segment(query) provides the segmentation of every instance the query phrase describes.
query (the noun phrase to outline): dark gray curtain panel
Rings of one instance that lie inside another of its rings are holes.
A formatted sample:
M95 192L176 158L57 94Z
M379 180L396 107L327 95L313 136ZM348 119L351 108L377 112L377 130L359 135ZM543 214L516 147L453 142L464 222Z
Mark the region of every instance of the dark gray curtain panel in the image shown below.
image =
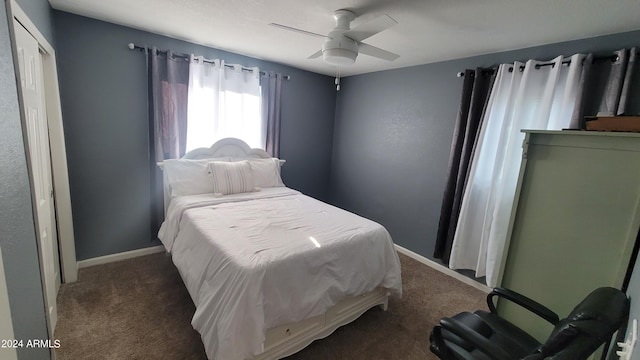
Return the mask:
M262 78L262 113L263 119L266 119L266 143L265 150L273 157L279 158L280 154L280 137L281 115L281 88L283 76L281 73L269 72Z
M164 216L162 173L156 162L171 158L178 158L185 154L186 145L187 107L187 96L189 76L189 62L184 57L175 57L171 51L161 52L154 47L147 51L149 122L149 161L152 221L151 225L152 233L156 235Z
M629 102L632 96L637 90L632 87L638 52L638 48L634 47L630 49L623 49L616 51L610 56L600 56L596 57L590 56L584 60L583 77L580 82L582 86L584 79L583 95L574 113L574 121L579 124L579 128L584 129L584 116L593 116L597 115L614 116L627 115Z
M171 51L159 52L155 47L148 51L149 76L150 132L152 145L153 159L160 161L171 158L178 158L185 154L186 142L187 112L187 97L189 78L189 61L183 57L174 57Z
M444 263L448 264L460 210L462 200L478 132L480 128L484 112L495 77L495 70L479 68L474 70L465 70L463 88L451 146L448 170L442 204L436 243L433 257L441 259Z
M626 110L626 106L631 89L630 84L632 78L635 65L636 56L637 56L635 47L631 49L623 49L619 50L614 53L615 59L611 64L611 70L604 96L601 101L599 112L612 115L624 115Z
M618 115L627 115L628 108L627 107L631 94L631 85L636 65L636 61L638 54L637 46L628 50L627 66L626 66L624 78L621 90L621 95L618 103L618 107L616 113Z
M585 100L586 90L588 89L587 82L588 78L591 73L591 66L593 62L593 54L587 54L583 61L583 65L578 86L578 95L575 102L571 119L570 124L570 129L585 129L584 119L585 105Z

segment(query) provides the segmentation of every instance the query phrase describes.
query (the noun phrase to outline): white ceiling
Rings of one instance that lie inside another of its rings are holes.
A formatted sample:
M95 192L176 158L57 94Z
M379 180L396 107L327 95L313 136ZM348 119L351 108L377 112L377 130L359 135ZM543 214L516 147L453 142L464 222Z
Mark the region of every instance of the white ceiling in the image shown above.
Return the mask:
M399 59L389 62L360 54L355 64L341 67L341 75L345 76L446 60L614 33L640 29L640 1L636 0L191 0L48 0L53 8L261 59L272 61L323 74L335 75L337 68L323 62L322 58L308 60L308 56L320 49L323 39L268 26L269 23L278 23L325 35L334 27L333 12L338 9L350 9L358 16L352 23L352 27L386 13L396 20L398 24L364 41L400 55Z

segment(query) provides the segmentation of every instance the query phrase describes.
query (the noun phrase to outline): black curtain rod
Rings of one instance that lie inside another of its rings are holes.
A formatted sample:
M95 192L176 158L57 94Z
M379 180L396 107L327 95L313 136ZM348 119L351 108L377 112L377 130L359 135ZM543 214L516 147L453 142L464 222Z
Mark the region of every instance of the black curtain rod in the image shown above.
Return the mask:
M592 63L609 61L614 62L619 60L619 56L617 55L610 55L608 56L594 56L592 62ZM542 67L549 66L554 66L556 62L548 62L546 63L536 64L534 69L538 69ZM571 60L565 60L560 63L563 64L567 64L567 65L571 63ZM518 71L522 71L524 70L524 66L520 66ZM513 71L513 67L512 67L508 70L511 72ZM583 58L583 63L586 58Z
M140 46L133 43L129 43L127 47L131 50L137 50L142 51L151 50L151 48L144 46ZM190 55L188 54L172 52L172 55L176 57L182 58L188 61L190 59ZM242 71L253 72L253 68L248 68L244 67L241 67ZM166 55L169 52L166 50L157 50L158 53ZM212 60L204 59L203 62L212 64L215 62ZM284 80L290 80L291 77L288 75L283 75ZM230 68L234 68L234 66L229 64L225 64L224 66ZM268 75L266 72L260 71L260 75L264 76Z
M612 62L619 60L619 55L610 55L606 56L593 56L593 63L606 61L609 60ZM548 62L535 65L535 69L538 69L542 67L549 66L554 66L556 62ZM464 77L464 72L458 72L456 77ZM561 62L563 64L570 64L572 60L566 60ZM520 66L518 70L522 71L524 70L524 66ZM513 67L509 67L509 72L513 72ZM491 68L490 71L494 71ZM640 55L640 53L637 54Z
M481 70L481 75L492 75L496 72L497 68L489 68ZM457 77L463 77L465 76L465 72L458 72L457 75ZM471 76L475 76L475 72L474 74L472 71Z

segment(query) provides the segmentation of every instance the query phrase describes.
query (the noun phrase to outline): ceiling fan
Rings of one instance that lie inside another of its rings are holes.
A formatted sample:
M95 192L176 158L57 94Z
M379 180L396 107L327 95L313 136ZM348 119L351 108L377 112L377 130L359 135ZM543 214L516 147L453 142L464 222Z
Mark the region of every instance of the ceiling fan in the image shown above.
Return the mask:
M322 56L324 60L328 63L336 65L349 65L354 63L359 53L385 60L390 61L397 59L399 55L390 52L362 42L364 40L398 23L394 19L385 14L351 29L350 24L356 17L352 11L344 9L334 11L334 18L336 22L336 26L330 31L328 35L324 35L275 23L268 24L282 29L293 31L304 34L324 38L325 40L320 50L308 57L310 60Z

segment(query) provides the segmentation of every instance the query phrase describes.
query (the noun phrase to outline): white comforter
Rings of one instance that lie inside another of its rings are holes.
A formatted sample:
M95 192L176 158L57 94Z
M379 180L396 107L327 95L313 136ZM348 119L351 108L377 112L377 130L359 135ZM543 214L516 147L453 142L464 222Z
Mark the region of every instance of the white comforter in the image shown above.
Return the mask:
M201 334L208 358L229 360L249 358L262 352L266 329L285 323L295 322L321 314L346 296L358 295L380 287L388 288L392 294L401 295L401 276L399 260L388 232L379 224L319 201L287 188L269 188L255 193L216 197L209 195L186 196L174 199L168 209L167 218L161 228L159 237L172 257L196 306L192 325Z

